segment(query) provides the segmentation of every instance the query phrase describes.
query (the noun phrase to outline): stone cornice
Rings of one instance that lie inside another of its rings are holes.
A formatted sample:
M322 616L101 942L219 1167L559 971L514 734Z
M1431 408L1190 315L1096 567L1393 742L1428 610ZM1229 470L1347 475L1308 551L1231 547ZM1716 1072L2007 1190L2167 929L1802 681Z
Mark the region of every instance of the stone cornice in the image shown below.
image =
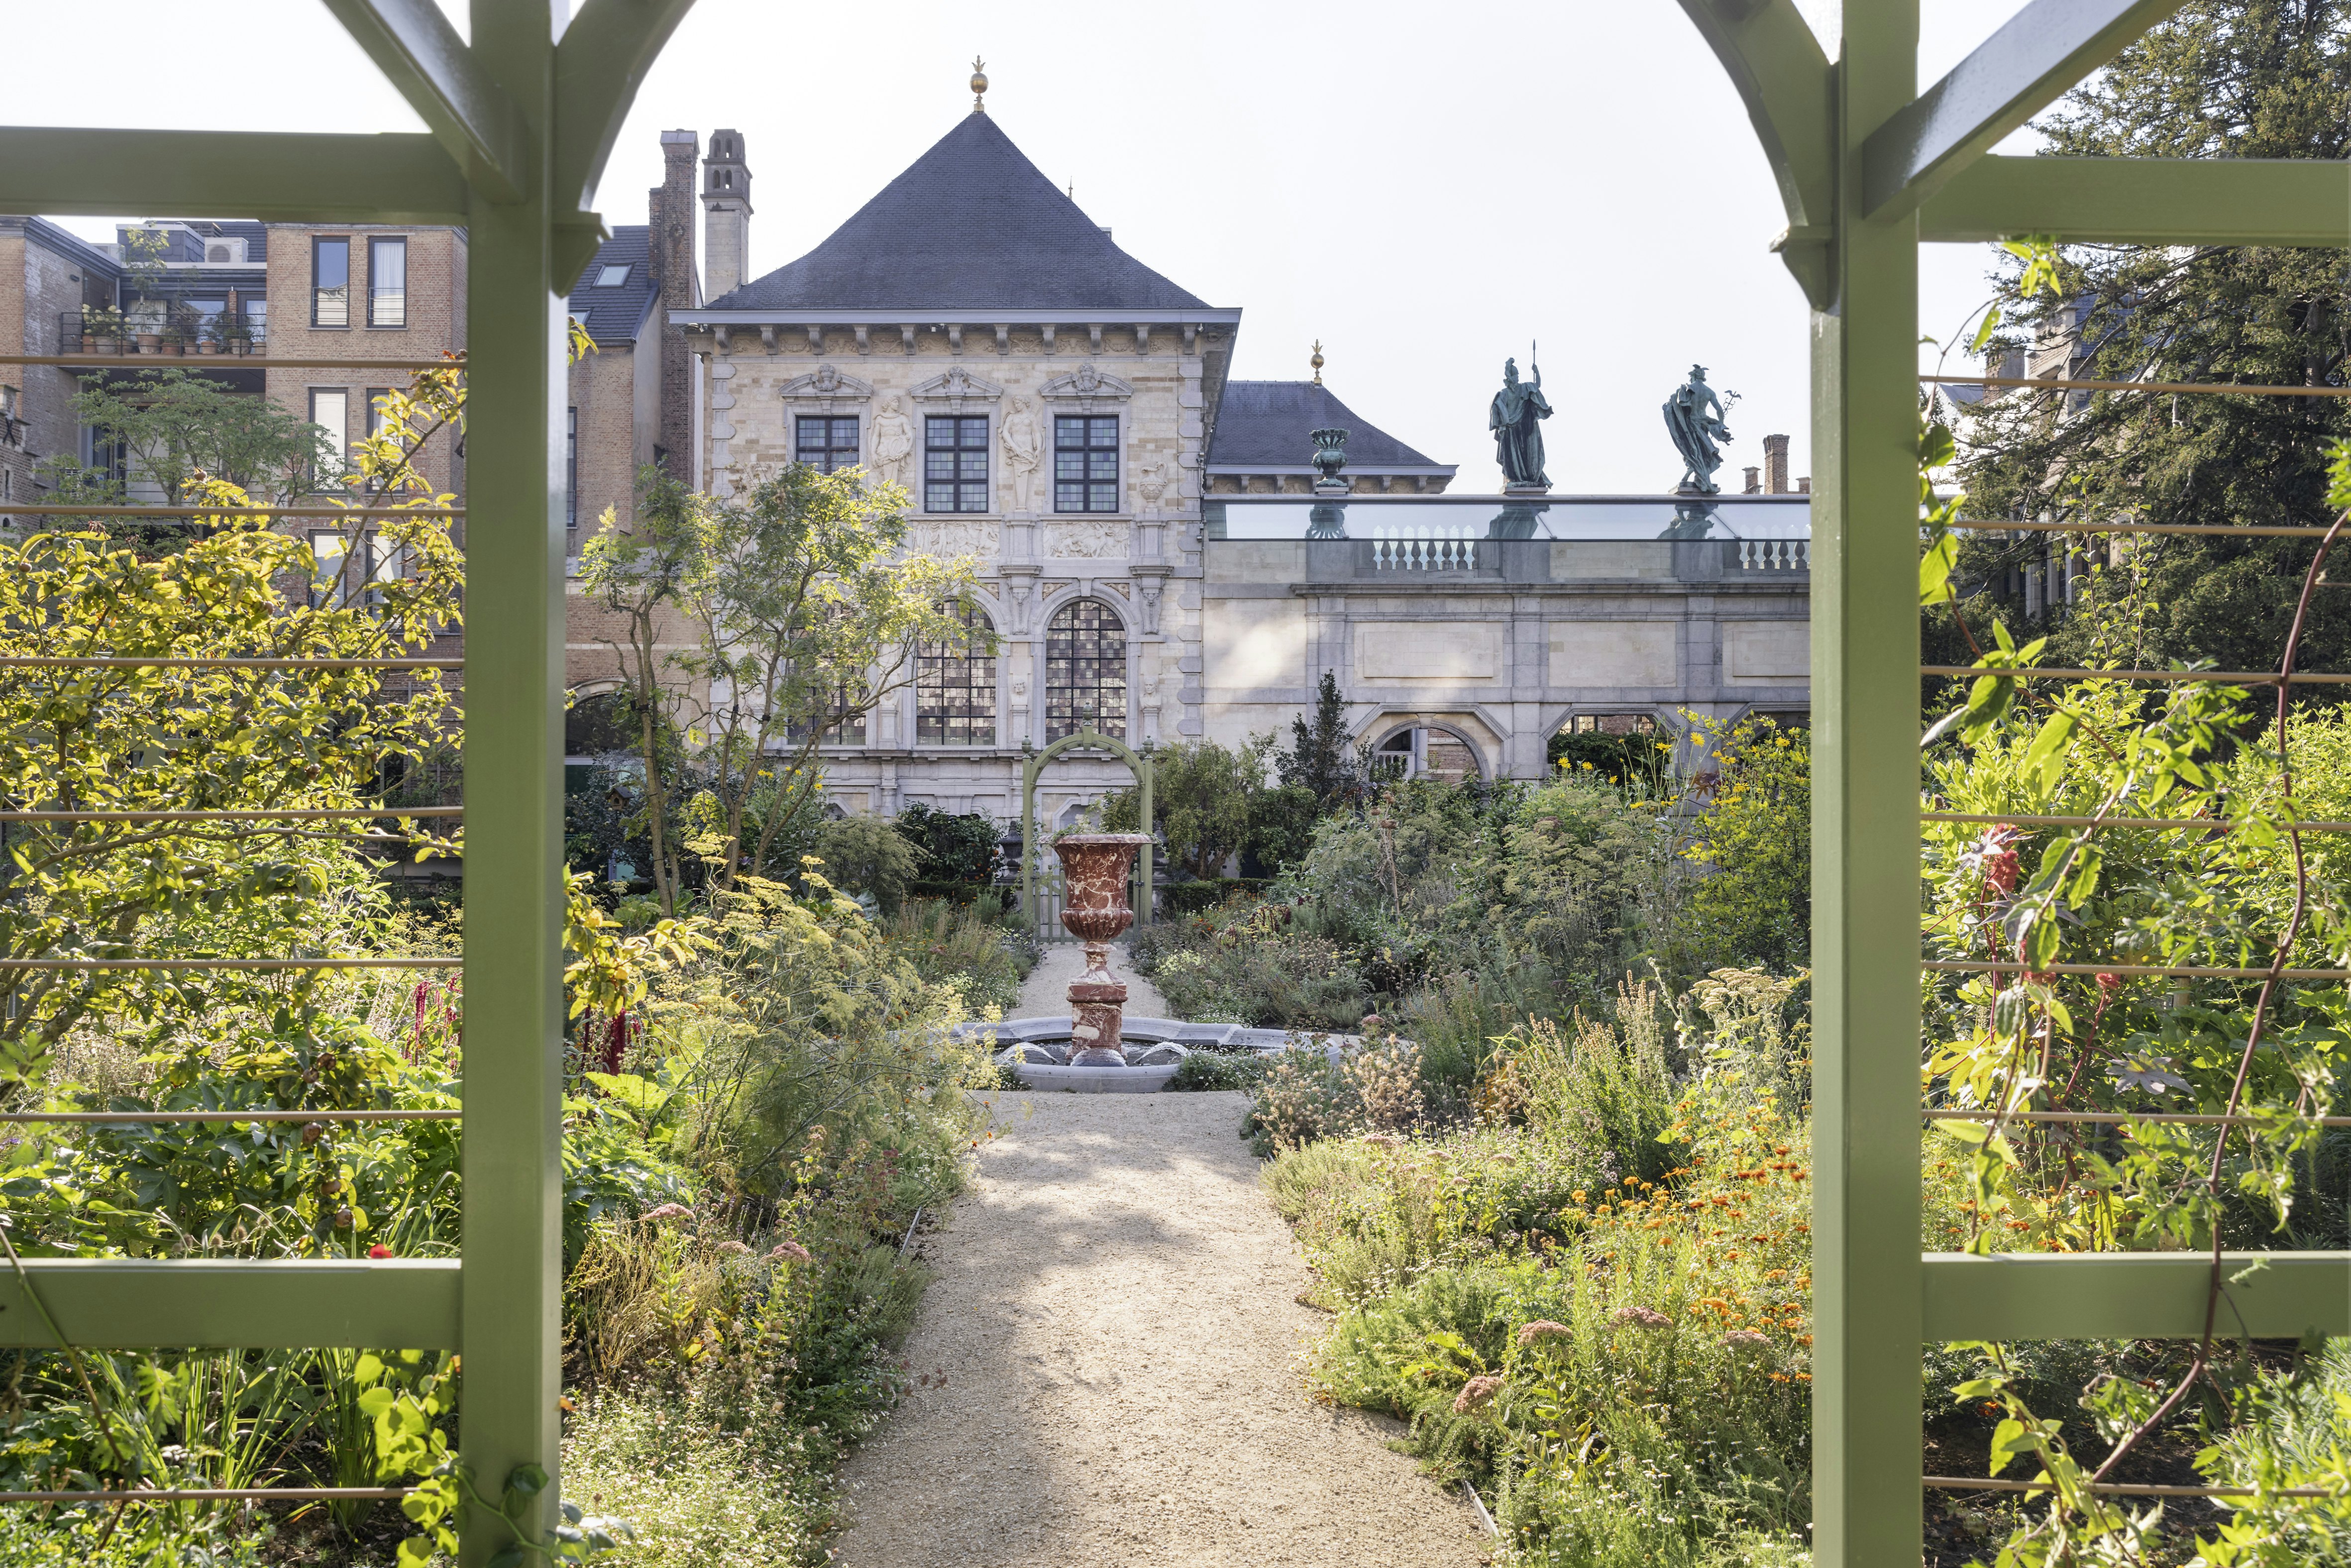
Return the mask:
M1243 312L1238 308L984 308L910 306L845 308L788 308L671 310L669 319L679 326L835 325L897 328L903 324L937 331L951 324L965 326L1072 326L1147 324L1154 326L1238 327Z

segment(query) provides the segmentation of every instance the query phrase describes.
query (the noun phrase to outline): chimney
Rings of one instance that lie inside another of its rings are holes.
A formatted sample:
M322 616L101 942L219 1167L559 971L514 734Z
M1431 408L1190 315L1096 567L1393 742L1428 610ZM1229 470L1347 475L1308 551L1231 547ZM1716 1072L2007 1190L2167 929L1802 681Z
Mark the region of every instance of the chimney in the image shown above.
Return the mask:
M1777 495L1789 493L1789 455L1790 436L1783 434L1766 434L1762 442L1764 455L1762 491L1767 494Z
M695 267L693 204L697 134L690 130L672 130L660 134L664 183L649 193L648 263L658 291L659 402L655 423L654 458L681 478L691 479L694 371L683 329L670 321L670 311L694 308L702 301Z
M1749 495L1761 494L1762 489L1759 467L1748 466L1743 469L1744 481L1743 493Z
M1812 493L1812 480L1810 476L1798 477L1795 483L1795 493L1808 495Z
M704 262L707 298L715 300L739 287L747 279L747 227L752 210L749 199L750 177L743 157L742 135L735 130L717 130L711 134L707 156L704 162L703 203L705 209Z

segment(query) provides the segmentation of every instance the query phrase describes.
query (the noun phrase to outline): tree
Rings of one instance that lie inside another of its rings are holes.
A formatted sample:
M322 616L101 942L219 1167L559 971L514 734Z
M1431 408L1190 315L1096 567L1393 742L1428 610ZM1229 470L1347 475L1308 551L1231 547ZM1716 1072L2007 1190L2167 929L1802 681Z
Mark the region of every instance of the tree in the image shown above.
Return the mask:
M1326 808L1360 800L1367 789L1367 771L1359 749L1350 744L1345 706L1332 672L1325 670L1321 677L1311 727L1303 716L1293 718L1292 747L1279 758L1279 774L1283 784L1300 786L1311 791Z
M666 914L678 906L680 831L691 829L716 892L731 890L740 872L767 876L779 835L810 808L821 785L820 747L913 683L916 643L982 640L992 653L994 634L964 624L974 577L970 561L903 553L906 494L899 486L871 486L854 468L828 475L795 463L737 503L694 492L657 469L645 472L634 530L605 527L582 549L582 583L624 619L625 637L611 642L640 712L658 893ZM697 775L688 810L661 783L664 716L691 747Z
M1685 859L1708 870L1689 886L1679 924L1686 959L1703 969L1726 965L1761 966L1784 973L1808 965L1810 931L1810 821L1809 732L1751 716L1720 735L1695 737L1713 748L1718 762L1715 781L1704 790L1690 841L1681 851Z
M121 821L11 823L0 903L0 982L14 1004L0 1013L0 1088L22 1084L66 1032L88 1018L202 1014L300 998L316 974L215 973L35 967L37 963L142 957L277 957L329 955L364 931L376 894L367 822ZM99 812L360 809L377 803L390 762L422 759L448 735L457 715L435 673L356 668L192 668L153 664L17 666L0 670L0 797L11 811ZM400 576L311 594L319 564L305 543L273 530L266 516L233 514L166 556L148 556L73 523L18 540L0 538L0 653L9 657L366 660L414 654L461 615L462 559L438 511L454 499L422 487L405 438L390 439L360 465L372 504L408 508L372 525L403 564ZM454 394L454 374L432 371L392 398L395 430L412 431L414 408ZM183 499L232 508L252 503L238 486L207 476L189 482Z
M2310 524L2325 518L2325 455L2333 438L2351 430L2351 411L2341 399L2097 393L2069 397L2009 395L1989 401L1968 424L1960 465L1972 516L2234 525ZM2045 343L2073 340L2076 378L2341 385L2351 351L2351 298L2339 257L2329 251L2248 247L2068 246L2056 297L2023 299L2013 267L2001 279L2008 321ZM2341 160L2351 148L2351 0L2191 0L2169 21L2148 31L2040 125L2053 153L2079 156ZM2116 549L2091 595L2142 591L2152 603L2137 659L2151 664L2203 657L2230 669L2262 668L2277 657L2307 553L2301 540L2144 535ZM2024 622L2009 573L2044 551L2040 536L1977 536L1961 547L1959 579L1991 592L1998 614L2014 627ZM2323 592L2313 601L2301 651L2306 666L2335 669L2351 652L2351 600ZM2050 661L2075 664L2095 617L2052 618ZM1930 657L1969 662L1949 609L1928 617ZM1991 340L1994 353L2025 344L2013 333Z
M1154 809L1172 860L1198 879L1220 876L1225 862L1249 840L1251 801L1264 789L1267 759L1272 748L1272 736L1265 734L1233 750L1209 740L1189 742L1161 751L1154 759Z

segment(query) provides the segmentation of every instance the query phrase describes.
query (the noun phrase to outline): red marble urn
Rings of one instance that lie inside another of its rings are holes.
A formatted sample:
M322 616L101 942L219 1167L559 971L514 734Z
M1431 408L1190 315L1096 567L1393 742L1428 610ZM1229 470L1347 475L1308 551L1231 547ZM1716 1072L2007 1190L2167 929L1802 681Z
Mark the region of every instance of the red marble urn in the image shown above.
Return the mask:
M1123 1004L1128 990L1108 967L1108 944L1131 925L1134 916L1127 898L1127 885L1138 850L1153 840L1140 833L1068 834L1052 841L1065 875L1063 925L1084 943L1088 967L1067 990L1072 1008L1072 1036L1068 1065L1121 1067L1126 1064L1121 1050Z

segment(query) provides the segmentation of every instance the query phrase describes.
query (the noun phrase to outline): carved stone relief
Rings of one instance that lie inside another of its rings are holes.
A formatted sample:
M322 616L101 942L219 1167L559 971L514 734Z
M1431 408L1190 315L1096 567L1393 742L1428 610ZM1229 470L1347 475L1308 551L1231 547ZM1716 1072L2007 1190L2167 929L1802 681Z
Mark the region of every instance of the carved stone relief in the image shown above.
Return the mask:
M939 375L915 384L909 394L919 403L942 403L952 410L960 411L968 403L994 402L1001 397L1004 390L1001 386L972 374L958 365Z
M1045 524L1046 553L1049 557L1071 558L1123 558L1128 550L1130 526L1123 522L1099 519L1079 520L1055 519Z
M813 414L845 414L861 413L863 405L871 400L874 390L871 382L845 374L830 363L823 363L813 371L787 381L777 390L780 399L792 406L795 413Z
M908 547L916 553L942 557L963 556L976 557L984 562L993 562L998 551L998 524L989 521L917 518L909 522L906 538Z
M884 393L872 422L871 451L877 477L884 484L905 484L906 465L914 450L914 422L904 413L898 392Z
M1040 395L1057 403L1074 403L1079 412L1107 412L1112 405L1127 401L1134 393L1133 385L1120 378L1102 371L1091 361L1081 361L1074 371L1047 381L1040 389Z

